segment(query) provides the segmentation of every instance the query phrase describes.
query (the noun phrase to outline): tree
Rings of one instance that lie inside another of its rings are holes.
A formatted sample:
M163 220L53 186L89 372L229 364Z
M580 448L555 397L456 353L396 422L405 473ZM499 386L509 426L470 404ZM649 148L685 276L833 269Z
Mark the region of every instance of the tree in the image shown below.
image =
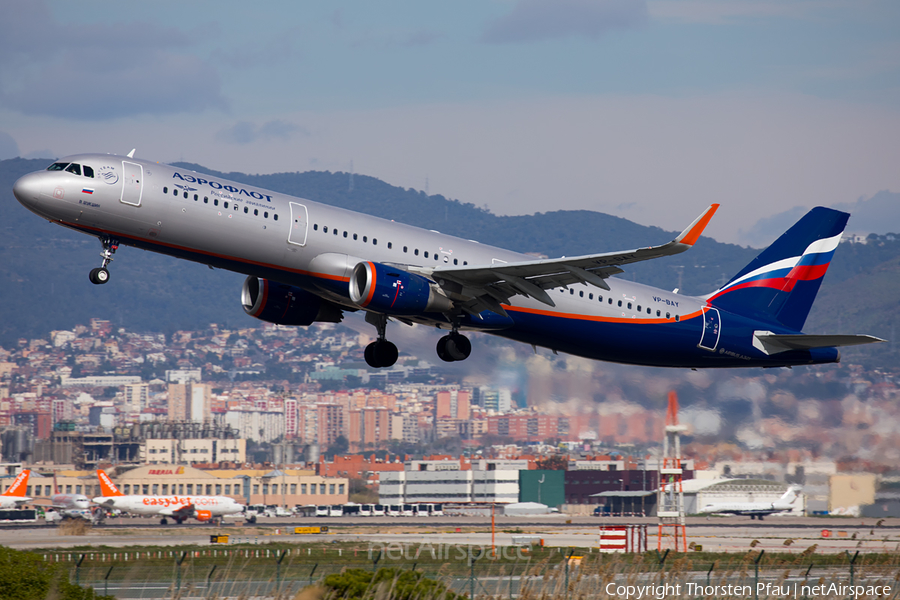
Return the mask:
M346 454L349 449L349 443L346 437L340 434L329 447L326 451L325 455L331 457L338 455Z
M562 470L564 471L568 469L568 459L566 456L558 455L553 455L536 460L537 468L543 470Z

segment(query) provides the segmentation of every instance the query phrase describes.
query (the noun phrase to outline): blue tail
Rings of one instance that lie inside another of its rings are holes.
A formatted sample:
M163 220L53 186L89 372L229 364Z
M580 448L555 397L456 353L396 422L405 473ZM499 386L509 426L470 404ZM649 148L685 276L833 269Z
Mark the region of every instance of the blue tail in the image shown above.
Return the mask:
M794 331L801 331L850 215L846 213L823 207L815 207L720 289L707 297L707 303L726 311L780 324Z

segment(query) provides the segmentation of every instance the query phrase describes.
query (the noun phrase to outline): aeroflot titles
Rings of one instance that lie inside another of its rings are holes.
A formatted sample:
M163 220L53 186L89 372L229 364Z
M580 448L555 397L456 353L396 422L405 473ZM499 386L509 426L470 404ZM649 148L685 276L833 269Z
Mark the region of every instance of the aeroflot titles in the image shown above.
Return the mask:
M212 188L218 190L224 189L226 191L240 195L242 194L257 199L267 199L270 203L273 198L269 195L265 195L255 191L248 191L242 188L237 188L231 185L223 185L216 181L195 177L191 175L182 175L177 171L173 173L173 177L184 181L201 185L204 184L208 185Z
M167 496L165 497L143 497L142 504L149 506L164 506L166 507L178 505L219 505L218 499L213 497L204 497L202 496L193 498L188 496Z

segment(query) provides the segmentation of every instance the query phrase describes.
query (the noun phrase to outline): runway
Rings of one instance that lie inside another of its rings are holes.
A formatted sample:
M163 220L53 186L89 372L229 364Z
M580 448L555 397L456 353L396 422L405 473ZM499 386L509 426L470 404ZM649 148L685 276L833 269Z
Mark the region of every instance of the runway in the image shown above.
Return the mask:
M84 535L70 536L54 525L0 526L0 544L17 549L66 549L101 545L110 547L208 545L211 533L228 534L232 544L359 542L368 545L408 544L421 545L463 545L490 546L492 542L490 518L439 517L435 518L271 519L255 524L226 524L219 528L204 524L161 526L153 519L116 519L92 529ZM900 520L796 518L774 518L759 522L737 517L687 519L687 543L711 552L745 552L751 549L779 552L799 553L816 544L816 552L897 552L900 548ZM497 546L514 546L514 537L531 536L542 539L545 546L595 548L599 545L599 526L604 525L647 524L647 549L656 550L659 538L655 519L565 518L532 517L497 518L494 539ZM329 526L328 534L294 535L293 527L310 525ZM663 547L671 546L671 540L663 538Z

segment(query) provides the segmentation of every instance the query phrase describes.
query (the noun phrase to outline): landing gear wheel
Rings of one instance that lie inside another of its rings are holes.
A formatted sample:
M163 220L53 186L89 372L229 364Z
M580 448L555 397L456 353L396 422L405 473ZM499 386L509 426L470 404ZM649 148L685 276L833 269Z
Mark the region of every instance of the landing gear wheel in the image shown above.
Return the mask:
M95 268L90 271L89 278L92 283L97 285L104 284L109 280L110 276L108 269L102 267L98 268Z
M457 333L452 333L441 338L437 345L437 354L444 362L451 362L464 360L469 357L471 350L471 342L464 336Z
M364 353L367 364L374 368L380 368L391 367L396 363L398 356L398 349L394 344L386 340L380 340L370 343L366 348Z
M165 518L161 518L160 521L160 525L167 525L168 523L167 519Z

